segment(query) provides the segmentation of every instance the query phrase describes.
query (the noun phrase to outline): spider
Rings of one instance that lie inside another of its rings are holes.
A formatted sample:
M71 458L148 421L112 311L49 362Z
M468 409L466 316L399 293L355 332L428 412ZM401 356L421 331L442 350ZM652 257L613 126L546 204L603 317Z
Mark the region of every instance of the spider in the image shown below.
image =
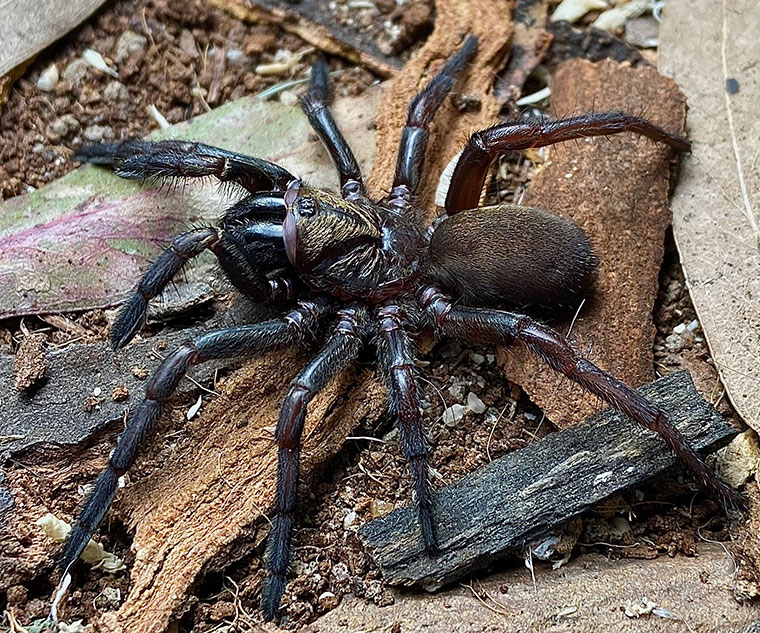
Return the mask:
M247 298L284 305L283 318L212 331L193 338L167 356L147 381L144 399L132 413L124 432L85 502L61 556L62 583L111 504L121 477L133 463L140 444L154 427L174 389L191 366L210 360L301 344L321 333L327 342L291 382L276 426L278 465L273 526L266 546L267 577L262 588L261 605L265 619L277 618L289 570L291 534L296 509L300 438L309 402L329 380L354 362L363 348L372 345L389 391L391 412L398 420L402 447L409 464L424 547L433 555L437 549L435 514L427 463L429 448L421 412L415 366L415 335L422 329L473 343L509 346L520 341L551 367L663 438L703 485L737 504L743 498L707 466L660 409L632 389L579 355L562 335L526 315L504 309L529 306L540 308L574 305L587 292L595 276L597 260L584 233L576 224L538 209L511 205L477 207L491 162L501 153L580 138L630 131L685 152L690 143L639 117L617 112L599 112L558 120L503 123L472 135L453 172L443 214L432 227L423 226L415 200L421 186L430 122L477 49L477 39L470 36L409 105L407 123L402 132L392 189L379 201L369 199L356 160L329 110L328 72L324 61L314 64L302 108L330 155L340 176L340 195L312 188L274 163L189 141L128 141L79 147L76 160L112 167L119 176L130 179L214 177L243 188L247 195L225 212L219 225L193 229L176 237L142 277L118 313L109 336L115 349L127 345L144 323L147 305L188 261L206 249L214 252L231 283Z

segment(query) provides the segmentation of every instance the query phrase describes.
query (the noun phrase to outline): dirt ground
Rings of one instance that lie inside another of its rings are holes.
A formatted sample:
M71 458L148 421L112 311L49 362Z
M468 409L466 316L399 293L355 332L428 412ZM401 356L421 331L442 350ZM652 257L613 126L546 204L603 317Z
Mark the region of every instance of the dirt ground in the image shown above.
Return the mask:
M4 199L37 188L75 168L71 149L80 143L141 136L158 127L147 108L152 104L173 124L241 96L259 93L287 77L258 75L252 68L308 49L303 41L276 28L246 25L198 0L130 0L109 4L75 32L43 53L16 84L0 118L0 190ZM285 626L297 629L336 607L346 594L383 606L395 600L356 538L355 527L410 502L411 490L397 432L389 419L380 428L360 428L331 463L323 480L302 496L302 515L297 529L292 579L284 600ZM491 351L443 342L418 361L425 375L423 407L431 424L433 484L440 488L505 453L534 442L553 430L552 424L501 374ZM729 542L729 523L719 504L699 491L676 471L669 479L633 492L584 518L574 557L593 551L612 558L694 557L699 541ZM656 330L655 357L659 375L689 368L701 392L731 419L735 419L721 388L687 292L674 246L670 238L655 313ZM61 451L34 449L6 466L7 481L12 489L29 491L20 504L54 506L62 517L71 518L81 498L75 488L59 489L52 476L65 470L70 481L86 482L96 475L117 436L114 429L82 448L75 459ZM209 574L196 590L196 602L179 624L178 631L247 630L260 621L256 608L263 575L260 548L221 572ZM0 324L0 353L15 353L27 330L39 333L43 345L65 345L76 337L105 338L108 322L102 310L69 317L78 326L65 328L34 318ZM116 608L129 587L126 574L77 573L64 618L89 621L105 611ZM54 583L49 575L56 546L51 544L49 558L35 577L17 579L0 597L0 606L24 627L45 616ZM163 423L150 456L159 461L182 431L185 413L198 394L180 402ZM337 95L358 94L377 79L370 72L330 57L330 69L346 69L336 80ZM87 46L111 53L119 62L118 80L82 66L79 57ZM508 200L515 185L524 184L530 175L524 160L502 165L498 195ZM105 547L131 563L128 536L116 520L100 532ZM35 85L40 72L55 61L63 77L52 93L41 93ZM309 52L293 66L292 77L303 77L317 53ZM152 469L152 464L142 460L129 476L133 480ZM374 3L390 16L395 9L394 2ZM405 41L401 56L409 55L417 40ZM426 32L416 24L418 40Z

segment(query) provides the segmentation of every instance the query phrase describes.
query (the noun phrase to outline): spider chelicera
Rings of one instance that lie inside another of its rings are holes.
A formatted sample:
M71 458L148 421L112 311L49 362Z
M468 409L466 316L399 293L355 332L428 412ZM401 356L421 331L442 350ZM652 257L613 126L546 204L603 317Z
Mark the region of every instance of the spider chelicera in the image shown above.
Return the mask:
M599 112L560 120L509 122L472 134L453 172L443 214L432 227L424 227L415 200L421 184L430 121L477 49L477 38L470 37L411 103L400 144L392 190L378 202L368 198L358 165L329 110L327 68L321 61L313 67L309 87L300 105L333 159L340 177L341 196L309 187L277 164L193 142L183 141L131 141L85 146L76 151L76 160L113 167L119 176L131 179L212 177L242 187L248 194L226 211L217 227L197 228L177 236L147 271L120 310L110 333L113 347L123 348L144 324L148 301L157 296L189 259L210 249L237 290L253 300L284 304L283 318L210 332L196 337L166 357L147 381L144 400L138 405L82 509L60 559L65 579L114 498L119 477L133 464L140 442L151 432L170 396L190 366L217 358L240 356L263 350L300 344L321 333L327 342L293 380L282 407L275 435L279 453L274 518L266 552L267 576L260 601L266 619L276 618L287 578L299 472L299 446L308 404L325 383L355 361L364 346L373 345L390 394L390 409L398 420L402 446L409 463L424 546L433 554L437 548L435 515L427 463L429 449L420 407L415 365L415 334L425 328L472 343L504 345L522 342L554 369L661 436L695 475L699 482L733 503L742 503L742 496L715 475L661 411L635 391L577 354L563 336L525 315L503 309L576 305L595 278L596 258L583 231L573 223L537 209L510 205L477 207L491 162L503 152L543 146L582 137L632 131L686 152L690 143L641 118L619 112Z

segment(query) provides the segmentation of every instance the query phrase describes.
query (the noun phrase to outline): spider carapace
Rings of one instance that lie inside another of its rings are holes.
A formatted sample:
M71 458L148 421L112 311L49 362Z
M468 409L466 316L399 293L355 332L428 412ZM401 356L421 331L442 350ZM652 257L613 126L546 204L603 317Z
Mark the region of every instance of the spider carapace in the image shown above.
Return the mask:
M276 164L191 141L129 141L80 147L76 159L114 168L118 175L130 179L212 177L241 187L246 196L225 212L218 226L194 229L177 237L144 274L116 317L110 339L117 349L127 344L143 324L148 301L158 295L188 260L206 249L213 251L233 285L248 298L283 305L283 318L210 332L194 338L167 356L147 381L144 400L134 410L107 465L84 504L61 558L65 579L114 498L119 477L132 465L139 445L155 425L166 402L189 367L208 360L304 343L319 335L327 342L295 377L282 406L275 435L278 448L276 499L266 556L268 576L262 588L261 604L266 619L277 618L287 579L299 470L299 444L309 401L331 378L355 361L364 345L372 344L390 394L390 409L398 420L402 446L409 463L424 546L433 554L437 547L433 498L428 478L428 449L415 372L415 334L424 328L469 342L507 346L521 342L550 366L649 429L659 434L704 485L730 501L741 503L742 495L719 479L660 410L635 391L578 355L563 336L528 316L505 309L577 305L595 277L596 259L584 233L573 223L537 209L510 205L477 208L491 162L501 153L590 136L632 131L685 152L689 142L639 117L617 112L599 112L565 119L503 123L472 135L453 172L443 215L433 227L424 226L415 202L421 184L430 121L477 50L477 39L470 36L411 103L401 138L392 190L380 201L369 199L357 162L328 109L328 74L324 63L315 64L302 107L335 163L341 184L340 195L310 188Z

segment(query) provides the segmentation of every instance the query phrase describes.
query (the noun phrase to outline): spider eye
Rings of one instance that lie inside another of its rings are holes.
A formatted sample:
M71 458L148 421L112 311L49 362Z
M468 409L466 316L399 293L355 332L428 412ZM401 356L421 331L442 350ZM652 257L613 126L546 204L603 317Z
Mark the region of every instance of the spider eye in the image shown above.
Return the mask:
M315 206L314 201L308 198L304 198L299 201L299 213L303 216L312 216L315 212Z

